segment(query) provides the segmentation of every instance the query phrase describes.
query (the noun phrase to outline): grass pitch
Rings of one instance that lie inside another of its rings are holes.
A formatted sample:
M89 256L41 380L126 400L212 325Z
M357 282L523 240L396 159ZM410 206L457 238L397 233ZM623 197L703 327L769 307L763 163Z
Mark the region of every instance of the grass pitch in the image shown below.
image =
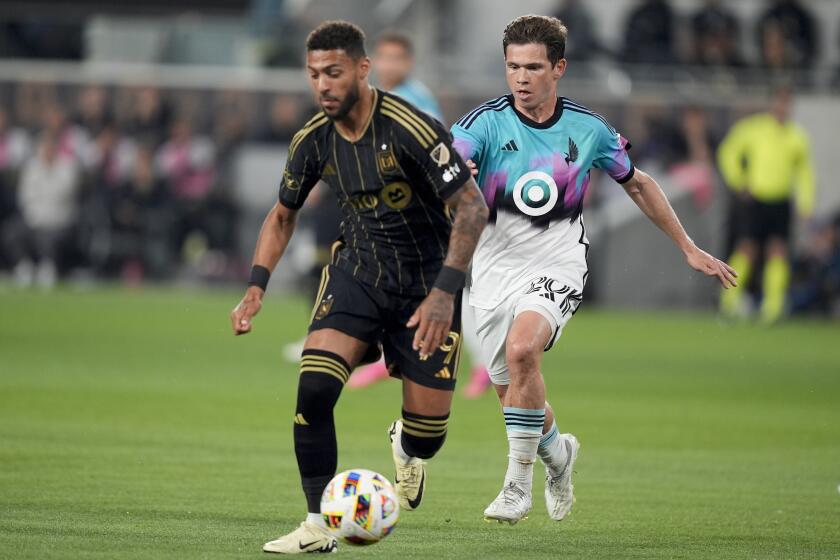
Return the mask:
M769 329L752 326L724 327L708 316L600 312L584 306L547 358L544 371L561 430L575 432L583 445L574 480L577 503L570 518L559 524L548 521L542 499L541 466L535 481L535 506L529 519L513 527L484 524L481 513L499 489L507 459L503 420L493 395L477 401L456 400L447 445L429 467L427 495L421 510L404 514L392 537L364 550L342 545L338 553L349 558L840 558L840 324L793 322ZM293 528L305 513L291 441L297 366L282 361L280 347L301 336L309 310L302 301L269 297L251 335L235 338L230 334L227 315L240 294L174 291L25 293L0 291L0 558L263 558L261 543ZM338 408L340 468L367 467L393 477L385 429L400 412L399 383L390 381L362 391L344 393Z

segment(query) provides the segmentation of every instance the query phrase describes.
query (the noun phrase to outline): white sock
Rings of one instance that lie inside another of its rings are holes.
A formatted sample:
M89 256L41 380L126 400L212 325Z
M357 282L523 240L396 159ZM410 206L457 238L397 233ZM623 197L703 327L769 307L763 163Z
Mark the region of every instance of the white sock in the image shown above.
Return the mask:
M538 454L552 477L559 476L564 470L567 464L569 457L564 440L559 434L556 424L553 422L551 427L548 432L541 437L538 448Z
M321 513L314 513L311 512L307 513L306 522L313 524L321 528L326 528L325 522Z
M527 491L531 490L533 474L533 466L535 462L545 416L545 409L525 409L513 407L503 407L509 443L509 463L504 483L506 487L510 482L514 482Z

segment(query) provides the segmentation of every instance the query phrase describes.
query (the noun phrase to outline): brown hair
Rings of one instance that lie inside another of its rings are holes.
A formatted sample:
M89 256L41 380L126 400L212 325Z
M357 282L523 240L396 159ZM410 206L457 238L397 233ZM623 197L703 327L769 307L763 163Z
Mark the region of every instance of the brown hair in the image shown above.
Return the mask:
M358 26L346 21L337 20L323 22L310 33L306 41L307 51L320 50L344 50L350 58L357 59L366 56L364 46L365 34Z
M507 46L511 44L528 44L532 43L545 45L549 61L553 66L564 57L567 34L567 29L559 18L537 15L523 15L512 20L506 27L503 33L503 51L506 55Z

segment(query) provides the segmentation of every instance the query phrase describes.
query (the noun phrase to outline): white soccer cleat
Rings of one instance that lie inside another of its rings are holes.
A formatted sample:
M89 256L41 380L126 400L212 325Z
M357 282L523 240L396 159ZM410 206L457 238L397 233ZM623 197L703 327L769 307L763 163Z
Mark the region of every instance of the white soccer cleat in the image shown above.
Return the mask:
M570 512L575 501L572 482L573 469L580 445L576 437L571 434L561 434L568 456L568 461L562 473L557 476L551 476L547 469L546 475L545 492L546 507L551 520L560 521Z
M337 541L325 529L304 520L299 527L290 533L267 543L263 547L263 551L272 553L289 554L312 553L328 553L337 551Z
M527 517L532 505L531 495L513 481L510 481L501 491L493 502L484 510L484 519L487 521L495 521L508 523L512 525Z
M395 449L398 441L400 440L403 426L402 420L396 420L389 427L389 438L391 442L393 459L395 466L395 487L401 507L406 510L414 510L418 508L422 500L426 484L425 469L425 461L419 458L410 458L408 462L403 461Z

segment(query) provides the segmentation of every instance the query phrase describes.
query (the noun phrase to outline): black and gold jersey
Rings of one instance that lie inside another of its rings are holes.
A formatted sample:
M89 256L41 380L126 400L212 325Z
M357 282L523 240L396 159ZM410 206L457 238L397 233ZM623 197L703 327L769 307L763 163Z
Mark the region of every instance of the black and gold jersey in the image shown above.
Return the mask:
M280 203L291 209L300 209L310 191L319 180L325 181L337 196L342 209L341 244L333 258L333 263L365 284L390 292L407 295L426 295L432 287L446 254L451 226L444 200L460 188L470 177L470 171L452 146L452 136L443 125L398 96L374 89L374 108L362 136L355 143L345 138L323 112L317 114L293 137L279 193Z

